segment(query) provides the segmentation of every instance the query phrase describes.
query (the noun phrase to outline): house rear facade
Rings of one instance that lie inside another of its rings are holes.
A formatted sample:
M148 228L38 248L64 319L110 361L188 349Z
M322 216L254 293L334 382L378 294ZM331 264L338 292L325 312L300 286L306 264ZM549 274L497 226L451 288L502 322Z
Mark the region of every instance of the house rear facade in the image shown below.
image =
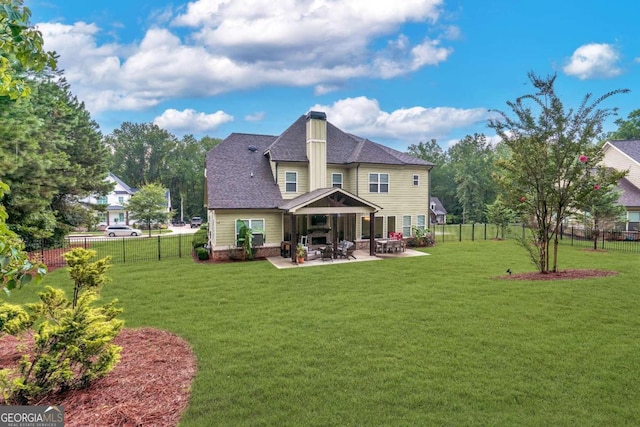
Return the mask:
M604 154L602 162L605 166L623 171L627 170L629 174L618 182L618 189L621 193L618 203L626 208L626 216L620 227L625 231L640 231L640 140L614 140L605 142L602 149Z
M206 172L209 239L214 256L224 259L227 249L236 245L239 224L243 223L252 229L255 244L264 248L275 248L276 254L286 242L297 244L302 239L312 245L322 245L344 240L354 241L361 248L369 247L374 238L387 238L390 233L402 232L405 237L411 236L415 227L428 229L430 221L430 172L433 164L369 140L344 132L327 121L325 113L312 111L297 120L279 136L258 135L234 133L208 152L206 159Z

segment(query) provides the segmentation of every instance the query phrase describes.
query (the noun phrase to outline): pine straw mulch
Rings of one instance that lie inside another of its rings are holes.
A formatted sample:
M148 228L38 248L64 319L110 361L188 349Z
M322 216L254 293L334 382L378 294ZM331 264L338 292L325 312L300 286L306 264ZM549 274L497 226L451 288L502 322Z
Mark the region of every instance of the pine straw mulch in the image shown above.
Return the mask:
M181 338L171 333L153 328L130 329L125 327L113 342L122 347L121 360L107 376L96 381L85 389L68 392L62 395L48 395L33 405L64 405L66 427L105 427L109 426L132 427L137 426L172 427L176 426L189 401L191 384L196 372L196 359L189 344ZM0 367L16 366L20 357L16 349L17 340L11 336L5 336L0 341Z
M555 272L545 273L535 272L519 273L508 275L500 276L501 279L514 280L532 280L536 281L547 280L558 280L579 279L610 276L619 274L617 271L612 271L589 269L571 269Z

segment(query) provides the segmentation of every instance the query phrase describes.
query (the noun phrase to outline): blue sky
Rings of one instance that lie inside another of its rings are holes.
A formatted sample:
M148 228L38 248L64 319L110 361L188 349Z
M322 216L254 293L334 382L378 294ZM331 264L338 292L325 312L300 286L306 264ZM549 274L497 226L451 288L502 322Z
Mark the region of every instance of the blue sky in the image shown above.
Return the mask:
M531 92L526 73L558 74L556 89L568 105L577 107L585 94L599 95L624 87L632 92L608 99L602 107L618 107L620 118L639 108L640 39L637 35L638 2L628 1L399 0L198 0L187 2L158 0L100 1L54 0L26 0L33 13L31 21L43 32L45 47L60 54L59 65L77 97L84 102L105 135L125 121L155 123L179 137L188 133L223 138L234 132L278 135L308 110L324 110L330 122L344 130L404 151L408 145L435 138L444 148L477 131L494 136L486 124L490 109L505 110L507 101ZM611 119L606 130L616 129Z

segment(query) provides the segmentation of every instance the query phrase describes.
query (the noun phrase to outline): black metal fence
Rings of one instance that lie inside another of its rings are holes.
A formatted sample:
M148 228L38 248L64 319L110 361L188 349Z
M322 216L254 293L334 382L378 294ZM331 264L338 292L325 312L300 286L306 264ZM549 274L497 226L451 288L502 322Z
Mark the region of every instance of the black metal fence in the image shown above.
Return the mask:
M598 231L577 227L563 227L559 237L561 244L587 248L625 252L640 253L640 232L634 231ZM447 224L433 226L432 230L436 243L443 242L465 241L525 238L527 237L527 229L525 224L513 224L503 228L489 224Z
M112 264L132 263L142 261L159 260L192 256L192 246L193 234L158 235L135 237L122 237L118 238L108 237L67 237L60 243L54 244L46 239L34 240L26 242L31 257L43 262L50 268L55 268L67 266L62 254L72 249L78 247L95 250L98 258L109 256Z

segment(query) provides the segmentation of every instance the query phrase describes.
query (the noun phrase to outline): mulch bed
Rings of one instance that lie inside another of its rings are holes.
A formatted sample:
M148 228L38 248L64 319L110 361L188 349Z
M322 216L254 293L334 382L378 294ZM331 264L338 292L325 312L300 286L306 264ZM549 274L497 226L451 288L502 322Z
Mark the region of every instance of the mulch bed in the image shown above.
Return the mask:
M173 427L178 425L179 420L189 401L191 384L196 372L196 358L187 342L174 334L153 328L129 329L125 328L113 342L122 347L121 360L107 376L94 382L86 389L76 390L60 395L46 396L34 405L63 405L65 413L65 426L90 427L133 426ZM16 366L20 356L15 347L17 340L11 336L6 336L0 339L0 367Z
M619 274L617 271L595 270L571 269L557 272L543 273L538 272L518 273L499 277L502 279L513 280L558 280L579 279L610 276Z

